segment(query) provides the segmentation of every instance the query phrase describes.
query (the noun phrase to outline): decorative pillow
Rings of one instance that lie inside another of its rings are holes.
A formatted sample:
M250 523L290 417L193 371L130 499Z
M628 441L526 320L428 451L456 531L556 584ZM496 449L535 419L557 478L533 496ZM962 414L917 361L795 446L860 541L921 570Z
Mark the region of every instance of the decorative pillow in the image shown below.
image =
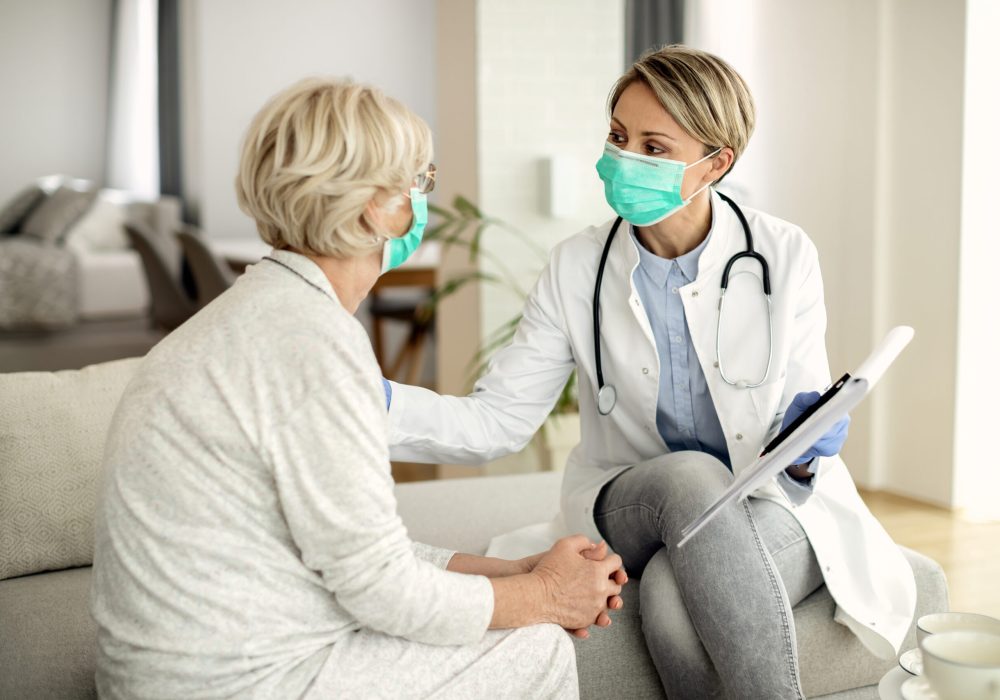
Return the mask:
M88 565L92 563L94 542L94 520L104 445L111 418L127 383L131 380L141 357L100 364L73 371L0 374L0 580L40 572Z
M126 215L126 206L103 195L99 195L93 205L66 233L64 243L67 248L80 252L124 250L129 248L129 242L124 226Z
M93 191L83 192L62 186L58 189L30 214L23 224L21 234L51 243L60 243L72 225L84 214L94 201L97 193Z
M4 205L0 212L0 235L9 234L18 231L18 225L22 223L31 211L45 199L46 195L45 191L37 185L32 185L22 190Z

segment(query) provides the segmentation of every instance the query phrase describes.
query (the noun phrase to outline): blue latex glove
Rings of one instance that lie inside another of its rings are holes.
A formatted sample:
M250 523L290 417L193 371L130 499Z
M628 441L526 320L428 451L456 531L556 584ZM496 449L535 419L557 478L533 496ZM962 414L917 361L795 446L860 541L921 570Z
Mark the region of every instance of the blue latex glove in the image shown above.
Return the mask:
M792 463L797 465L809 462L817 457L829 457L838 454L846 440L850 421L850 417L846 416L841 419L804 454ZM820 398L820 392L801 392L796 395L787 409L783 418L781 428L783 430L803 413Z
M391 403L392 393L391 383L383 377L382 379L386 400L386 407L388 411Z

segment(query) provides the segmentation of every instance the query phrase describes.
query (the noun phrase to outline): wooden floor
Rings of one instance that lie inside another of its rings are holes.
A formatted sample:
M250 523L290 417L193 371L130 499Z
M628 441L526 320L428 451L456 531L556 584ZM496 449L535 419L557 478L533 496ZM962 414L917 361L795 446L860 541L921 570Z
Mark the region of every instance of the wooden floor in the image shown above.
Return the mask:
M870 509L897 543L927 555L941 564L948 579L951 610L977 612L1000 618L1000 521L986 522L975 522L958 513L883 492L862 492L862 496Z

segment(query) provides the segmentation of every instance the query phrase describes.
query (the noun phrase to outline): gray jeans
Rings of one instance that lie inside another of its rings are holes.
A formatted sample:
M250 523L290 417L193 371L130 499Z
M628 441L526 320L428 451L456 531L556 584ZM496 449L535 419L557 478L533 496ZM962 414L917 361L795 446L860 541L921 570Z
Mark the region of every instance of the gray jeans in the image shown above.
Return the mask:
M822 573L805 533L791 514L778 504L758 499L742 500L723 509L715 519L679 550L680 530L698 516L732 482L732 473L717 459L700 452L675 452L640 464L621 474L603 488L594 509L596 524L611 547L622 557L629 577L639 577L640 610L643 634L668 698L802 698L792 607L823 584Z

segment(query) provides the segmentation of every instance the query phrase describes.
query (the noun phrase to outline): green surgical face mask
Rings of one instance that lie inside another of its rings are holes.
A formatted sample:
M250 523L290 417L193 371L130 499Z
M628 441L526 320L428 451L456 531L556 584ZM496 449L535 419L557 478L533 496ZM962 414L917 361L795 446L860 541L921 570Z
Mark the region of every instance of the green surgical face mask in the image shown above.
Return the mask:
M685 170L721 152L721 148L691 164L660 158L626 152L609 142L605 144L604 153L596 165L598 174L604 182L607 202L622 219L636 226L647 226L660 222L684 207L711 183L707 184L698 190L686 200L682 199L681 190Z
M416 188L411 188L410 193L410 199L413 216L413 222L409 230L400 237L387 239L383 249L382 274L398 267L411 257L421 242L428 218L427 196Z

